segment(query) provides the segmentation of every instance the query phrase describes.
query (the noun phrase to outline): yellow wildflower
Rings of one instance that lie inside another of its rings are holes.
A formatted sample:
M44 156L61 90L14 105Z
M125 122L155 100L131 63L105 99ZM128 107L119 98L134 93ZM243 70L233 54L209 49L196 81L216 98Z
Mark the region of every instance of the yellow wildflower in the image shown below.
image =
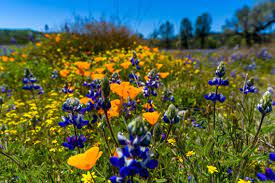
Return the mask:
M207 165L208 171L211 175L212 174L219 171L217 169L215 166L209 165L208 167Z
M195 154L195 152L193 151L188 151L186 154L187 157L189 157Z
M95 172L90 173L88 170L87 174L82 174L82 177L81 181L83 181L85 183L94 183L94 179L98 176L95 175Z

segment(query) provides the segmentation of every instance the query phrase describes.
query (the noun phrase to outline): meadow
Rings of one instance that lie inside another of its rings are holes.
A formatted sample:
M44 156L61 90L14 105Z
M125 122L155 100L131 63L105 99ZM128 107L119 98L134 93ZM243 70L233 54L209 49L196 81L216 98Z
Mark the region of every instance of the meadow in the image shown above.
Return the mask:
M274 105L275 69L274 46L204 52L173 51L169 52L136 44L128 48L97 52L84 44L78 44L78 36L68 39L65 34L45 34L40 42L0 53L0 95L0 182L75 182L96 183L107 182L174 183L199 183L230 182L247 183L264 181L275 182L275 122Z

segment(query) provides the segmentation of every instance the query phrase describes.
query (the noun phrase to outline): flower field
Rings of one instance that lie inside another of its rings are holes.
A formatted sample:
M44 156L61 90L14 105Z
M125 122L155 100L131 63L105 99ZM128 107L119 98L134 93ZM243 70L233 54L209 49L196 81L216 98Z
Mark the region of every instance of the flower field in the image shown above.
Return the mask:
M236 182L240 183L265 181L275 182L275 116L274 111L275 91L275 59L271 57L275 52L272 47L247 50L232 50L209 52L166 52L140 45L125 49L118 49L97 53L80 42L78 36L68 39L65 34L45 34L40 42L20 48L14 48L5 54L0 51L0 97L0 182L97 182L158 183L189 182L193 183Z

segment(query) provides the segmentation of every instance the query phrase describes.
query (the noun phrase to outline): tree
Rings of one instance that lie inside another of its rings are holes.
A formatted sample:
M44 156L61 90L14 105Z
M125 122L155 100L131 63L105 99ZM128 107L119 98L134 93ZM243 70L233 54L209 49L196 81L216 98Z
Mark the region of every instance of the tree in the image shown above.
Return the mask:
M252 45L252 41L260 43L261 41L261 37L260 33L267 28L271 26L275 23L275 2L269 1L262 3L255 6L251 9L247 6L242 7L244 8L239 9L236 11L234 16L231 20L227 20L225 25L223 27L225 33L230 34L236 34L242 36L246 41L247 46L251 46Z
M162 41L164 46L166 49L170 49L172 45L172 41L174 34L174 28L173 24L168 21L166 21L166 22L160 25L159 32L161 40Z
M192 25L189 19L187 18L183 18L185 19L182 19L180 26L180 47L183 48L187 48L188 50L189 46L189 41L192 36L192 29L193 31Z
M46 23L44 27L45 32L48 32L49 31L49 27Z
M211 28L212 19L210 15L207 13L203 13L202 15L198 16L197 20L196 21L196 32L195 32L197 37L200 39L200 44L201 48L204 48L205 42L206 37L209 35Z

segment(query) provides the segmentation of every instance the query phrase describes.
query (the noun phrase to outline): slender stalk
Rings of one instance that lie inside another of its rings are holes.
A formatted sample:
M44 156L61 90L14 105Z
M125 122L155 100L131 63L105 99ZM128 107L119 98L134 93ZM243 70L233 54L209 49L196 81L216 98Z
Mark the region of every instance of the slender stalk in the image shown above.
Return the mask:
M165 141L167 141L172 127L172 126L171 122L168 129L168 131Z
M213 128L215 131L216 123L216 101L215 99L213 106L214 107L213 111L214 109L213 114ZM215 95L216 97L218 92L218 87L220 86L216 86Z
M116 145L116 147L120 147L119 146L115 138L114 133L112 129L111 124L110 124L107 112L107 110L104 110L104 112L106 119L108 127L111 133L113 139Z
M260 123L255 136L254 135L254 139L252 143L251 148L252 149L254 148L258 139L258 136L260 132L261 128L265 115L263 114L262 114ZM241 162L241 164L238 172L236 178L236 183L238 179L240 174L241 170L243 170L243 167L247 164L248 160L248 158L252 153L254 151L252 151L247 155L245 156L245 160Z
M263 113L261 119L261 120L258 128L256 134L252 143L252 147L255 145L258 139L258 136L260 132L261 128L265 115Z
M2 151L0 151L0 155L1 154L8 158L14 162L20 167L21 167L20 163L18 162L13 158L9 155L5 153Z
M242 102L244 107L245 97L245 92L244 94L245 88L247 81L248 74L246 74L244 83L243 88ZM245 109L243 106L243 114L244 112L242 119L242 129L245 129L244 120Z
M105 128L102 128L103 134L107 147L107 148L109 152L110 156L112 155L110 147L108 141L105 130L103 129Z

